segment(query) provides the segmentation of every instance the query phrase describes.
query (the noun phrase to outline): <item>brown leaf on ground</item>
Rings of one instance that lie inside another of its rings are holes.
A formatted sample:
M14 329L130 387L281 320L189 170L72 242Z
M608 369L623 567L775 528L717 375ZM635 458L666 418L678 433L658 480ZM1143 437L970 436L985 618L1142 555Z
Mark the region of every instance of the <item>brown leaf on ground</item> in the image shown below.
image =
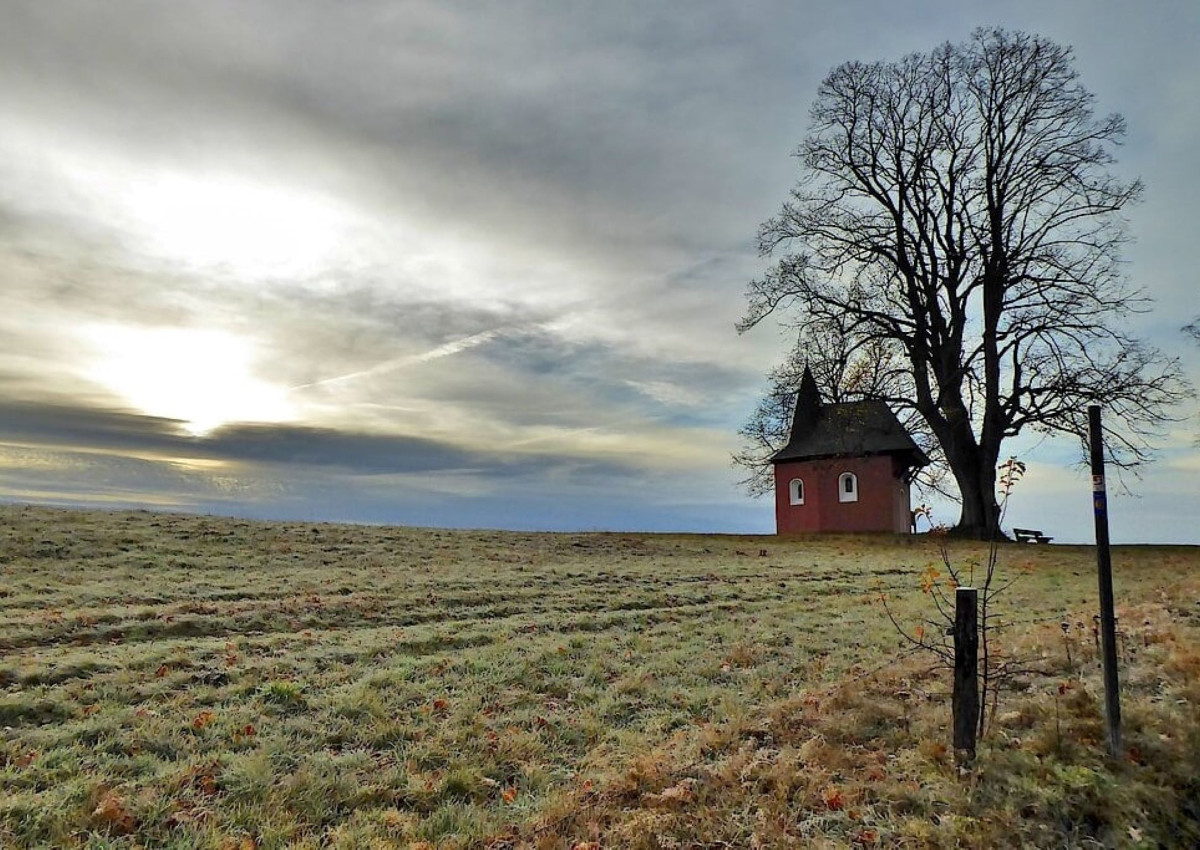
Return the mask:
M825 790L823 797L824 803L827 808L833 811L838 811L844 808L845 804L845 800L841 790L835 787L830 787Z
M106 791L92 813L92 820L98 827L106 829L114 834L125 835L132 833L137 825L134 817L127 807L126 801L114 791Z

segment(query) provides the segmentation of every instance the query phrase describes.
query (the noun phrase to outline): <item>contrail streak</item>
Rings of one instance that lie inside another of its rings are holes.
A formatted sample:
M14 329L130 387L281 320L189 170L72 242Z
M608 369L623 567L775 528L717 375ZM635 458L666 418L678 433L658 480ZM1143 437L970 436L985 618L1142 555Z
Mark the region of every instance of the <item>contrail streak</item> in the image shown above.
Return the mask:
M385 373L449 356L490 341L502 332L502 328L482 332L448 342L422 353L396 358L379 363L367 369L345 374L291 387L293 391L355 380L361 378Z

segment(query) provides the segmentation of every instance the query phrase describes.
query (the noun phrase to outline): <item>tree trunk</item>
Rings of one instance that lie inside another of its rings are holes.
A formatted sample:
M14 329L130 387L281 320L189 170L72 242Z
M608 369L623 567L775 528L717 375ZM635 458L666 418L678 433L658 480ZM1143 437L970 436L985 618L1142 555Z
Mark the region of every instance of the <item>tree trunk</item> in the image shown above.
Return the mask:
M981 540L989 540L999 533L999 508L995 493L996 470L994 459L978 457L984 452L977 451L958 453L954 456L946 454L961 495L961 510L959 520L953 531L956 535Z
M921 411L942 446L950 470L954 477L961 496L961 509L959 521L953 530L955 535L989 541L998 531L999 510L995 492L996 467L999 445L981 445L976 441L966 407L959 399L952 399L937 408L929 407ZM940 394L945 397L951 395L943 388Z
M985 492L977 479L981 476L977 476L970 489L965 488L960 478L959 485L962 496L962 503L959 521L953 530L956 535L981 540L990 540L997 531L997 503L989 488Z

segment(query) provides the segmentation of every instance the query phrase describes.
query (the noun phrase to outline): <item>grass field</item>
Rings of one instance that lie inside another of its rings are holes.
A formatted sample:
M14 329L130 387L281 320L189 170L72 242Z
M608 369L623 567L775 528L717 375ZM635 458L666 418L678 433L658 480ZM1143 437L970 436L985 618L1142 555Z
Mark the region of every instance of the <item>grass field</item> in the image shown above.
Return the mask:
M1200 592L1200 548L1138 547L1115 550L1127 750L1118 761L1106 759L1091 615L1097 610L1094 552L1084 547L1002 545L1001 565L1019 580L1003 599L1001 643L1035 661L1041 672L1013 683L973 766L959 769L948 750L948 675L905 651L879 600L884 592L906 628L930 610L918 574L941 558L933 538L847 537L786 541L762 537L472 532L246 521L144 513L109 513L4 506L0 508L0 845L22 847L558 847L1087 845L1190 846L1200 839ZM949 556L960 566L986 556L978 544L950 543Z

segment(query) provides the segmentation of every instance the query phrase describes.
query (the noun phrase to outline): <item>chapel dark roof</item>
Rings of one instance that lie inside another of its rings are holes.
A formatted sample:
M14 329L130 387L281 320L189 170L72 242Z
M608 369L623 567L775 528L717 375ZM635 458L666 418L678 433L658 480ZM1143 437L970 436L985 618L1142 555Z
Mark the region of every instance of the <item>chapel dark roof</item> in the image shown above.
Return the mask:
M886 403L881 401L859 401L823 405L810 371L806 368L798 393L789 442L771 458L772 462L844 456L882 454L907 454L910 465L920 467L929 463L928 457L915 443Z

